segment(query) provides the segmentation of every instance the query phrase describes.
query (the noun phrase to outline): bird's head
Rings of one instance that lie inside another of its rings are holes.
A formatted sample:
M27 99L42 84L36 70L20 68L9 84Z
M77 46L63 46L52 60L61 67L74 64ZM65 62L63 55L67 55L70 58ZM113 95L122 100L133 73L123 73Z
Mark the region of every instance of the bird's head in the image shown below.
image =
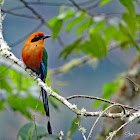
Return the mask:
M41 32L37 32L35 33L34 33L30 36L29 37L27 40L28 44L29 42L32 43L37 43L41 42L44 43L44 40L47 38L52 37L49 35L45 35Z

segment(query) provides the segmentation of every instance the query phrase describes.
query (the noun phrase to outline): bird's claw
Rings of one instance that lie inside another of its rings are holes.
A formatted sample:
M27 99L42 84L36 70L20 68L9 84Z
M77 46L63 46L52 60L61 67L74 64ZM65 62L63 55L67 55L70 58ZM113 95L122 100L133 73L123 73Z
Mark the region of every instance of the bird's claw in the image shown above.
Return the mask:
M36 81L36 79L40 78L41 74L39 75L37 75L35 79Z
M29 70L29 67L26 67L25 70L26 72L28 68Z

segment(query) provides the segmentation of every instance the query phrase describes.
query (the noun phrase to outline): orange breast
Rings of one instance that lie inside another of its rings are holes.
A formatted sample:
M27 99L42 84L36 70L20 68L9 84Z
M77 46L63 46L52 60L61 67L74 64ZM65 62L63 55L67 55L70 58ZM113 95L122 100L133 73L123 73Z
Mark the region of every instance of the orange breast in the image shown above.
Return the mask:
M28 43L25 44L23 49L22 52L22 58L26 66L30 68L35 70L40 68L40 64L42 60L43 52L44 44L45 43L41 42L37 44L36 43L32 43L28 44Z

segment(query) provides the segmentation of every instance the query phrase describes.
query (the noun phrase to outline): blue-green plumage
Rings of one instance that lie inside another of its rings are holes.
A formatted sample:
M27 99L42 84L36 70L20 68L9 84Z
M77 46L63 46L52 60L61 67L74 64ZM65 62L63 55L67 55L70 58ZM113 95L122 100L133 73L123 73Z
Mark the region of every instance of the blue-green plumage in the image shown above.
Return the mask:
M48 56L47 58L47 53L45 49L44 47L42 60L40 64L40 69L36 70L36 72L39 76L40 75L41 80L42 80L44 83L47 75L47 60ZM52 129L50 124L50 120L49 107L47 95L47 93L42 87L41 89L42 95L44 107L46 114L47 118L48 116L48 121L47 125L48 133L51 134L52 134Z

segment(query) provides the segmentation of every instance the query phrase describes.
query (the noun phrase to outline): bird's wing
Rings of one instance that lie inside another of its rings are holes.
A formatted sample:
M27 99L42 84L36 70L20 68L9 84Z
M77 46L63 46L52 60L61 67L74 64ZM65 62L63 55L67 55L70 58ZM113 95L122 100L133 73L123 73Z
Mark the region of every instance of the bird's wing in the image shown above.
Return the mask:
M46 49L44 48L43 50L43 54L41 64L40 62L41 70L41 78L45 83L45 81L47 74L47 58L48 58Z
M46 49L44 47L43 51L43 55L42 60L45 66L46 72L47 72L47 63L48 57ZM47 74L48 73L46 73L46 74Z

